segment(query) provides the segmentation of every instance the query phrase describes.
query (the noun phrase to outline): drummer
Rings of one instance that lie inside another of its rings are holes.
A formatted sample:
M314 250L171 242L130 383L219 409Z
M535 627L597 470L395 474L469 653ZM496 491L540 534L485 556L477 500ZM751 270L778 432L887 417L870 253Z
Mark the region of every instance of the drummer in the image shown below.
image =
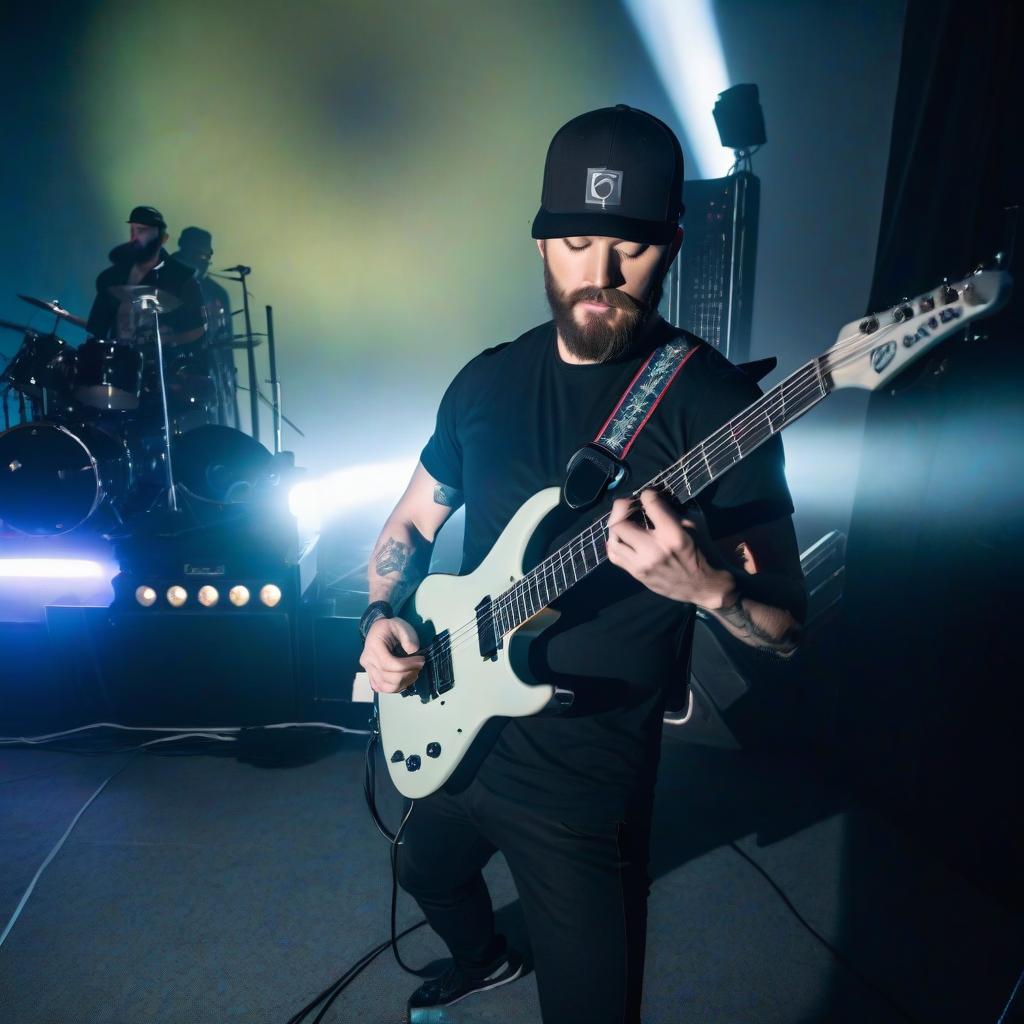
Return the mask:
M201 227L189 226L182 230L178 240L178 248L171 258L194 270L202 294L207 326L207 343L210 348L211 367L217 378L218 388L218 418L222 425L237 427L239 423L230 301L227 291L208 275L214 250L211 232Z
M101 272L96 281L97 292L88 320L88 332L95 337L141 345L153 340L153 317L142 313L133 302L117 298L111 289L122 285L145 285L169 293L180 301L180 307L160 317L161 341L164 346L189 346L203 339L206 327L203 298L192 270L172 258L162 246L168 237L165 220L158 210L150 206L137 206L131 211L128 221L130 232L129 241L114 248L110 253L111 266Z

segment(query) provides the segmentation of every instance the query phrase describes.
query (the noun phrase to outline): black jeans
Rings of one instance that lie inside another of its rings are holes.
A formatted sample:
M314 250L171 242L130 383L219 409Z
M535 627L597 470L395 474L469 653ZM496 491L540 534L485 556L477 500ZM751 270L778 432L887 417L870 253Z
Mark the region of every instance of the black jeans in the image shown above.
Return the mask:
M415 803L397 856L400 886L413 896L460 966L472 968L493 959L496 949L492 904L481 870L497 849L503 853L515 882L530 938L544 1024L639 1024L645 945L650 815L647 809L634 821L590 820L529 807L494 794L475 781L457 796L440 791Z

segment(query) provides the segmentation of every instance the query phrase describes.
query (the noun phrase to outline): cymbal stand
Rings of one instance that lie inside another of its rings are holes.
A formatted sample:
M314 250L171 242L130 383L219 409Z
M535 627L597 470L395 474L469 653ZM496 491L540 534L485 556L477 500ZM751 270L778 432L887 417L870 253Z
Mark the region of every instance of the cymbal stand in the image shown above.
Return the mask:
M249 291L247 287L246 278L251 272L251 268L241 266L237 268L239 277L233 279L242 284L243 298L243 306L246 336L247 370L250 394L251 436L258 441L260 432L258 397L257 399L258 384L256 376L254 341L251 323L251 316L249 300Z
M271 387L273 407L273 412L274 454L278 454L282 450L281 401L281 394L280 383L277 375L275 341L273 325L273 313L271 305L267 305L265 309L266 313L267 334L270 375L269 383Z
M171 457L171 436L160 324L160 316L161 308L155 296L142 295L137 300L142 311L152 313L154 318L157 357L164 439L164 456L166 471L166 482L169 511L178 512L176 489L174 481Z

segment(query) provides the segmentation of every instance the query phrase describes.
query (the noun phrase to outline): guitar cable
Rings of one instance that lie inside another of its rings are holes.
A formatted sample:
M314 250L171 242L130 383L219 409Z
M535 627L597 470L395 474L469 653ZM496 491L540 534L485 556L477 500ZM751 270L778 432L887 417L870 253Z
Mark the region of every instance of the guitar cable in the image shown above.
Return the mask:
M398 849L402 844L401 837L412 813L415 802L411 800L396 831L392 832L381 818L376 802L376 767L375 754L380 736L376 700L364 760L364 795L369 812L376 828L389 844L389 859L391 872L390 937L367 952L354 963L335 981L288 1020L285 1024L300 1024L319 1005L319 1011L310 1024L321 1024L330 1007L354 979L389 946L397 963L405 971L417 977L423 977L423 971L412 968L403 961L398 948L398 940L427 924L425 917L398 934L397 929L397 908L398 888L397 865Z

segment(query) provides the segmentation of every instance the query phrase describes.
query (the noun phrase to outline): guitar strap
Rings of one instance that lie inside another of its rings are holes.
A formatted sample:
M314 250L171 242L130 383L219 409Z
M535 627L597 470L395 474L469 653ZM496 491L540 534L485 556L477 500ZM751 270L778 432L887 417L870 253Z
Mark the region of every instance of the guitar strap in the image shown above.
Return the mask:
M698 338L681 331L656 347L638 370L593 440L575 452L568 462L563 487L563 501L574 510L584 509L596 503L607 491L615 488L626 475L625 457L676 377L700 344Z

